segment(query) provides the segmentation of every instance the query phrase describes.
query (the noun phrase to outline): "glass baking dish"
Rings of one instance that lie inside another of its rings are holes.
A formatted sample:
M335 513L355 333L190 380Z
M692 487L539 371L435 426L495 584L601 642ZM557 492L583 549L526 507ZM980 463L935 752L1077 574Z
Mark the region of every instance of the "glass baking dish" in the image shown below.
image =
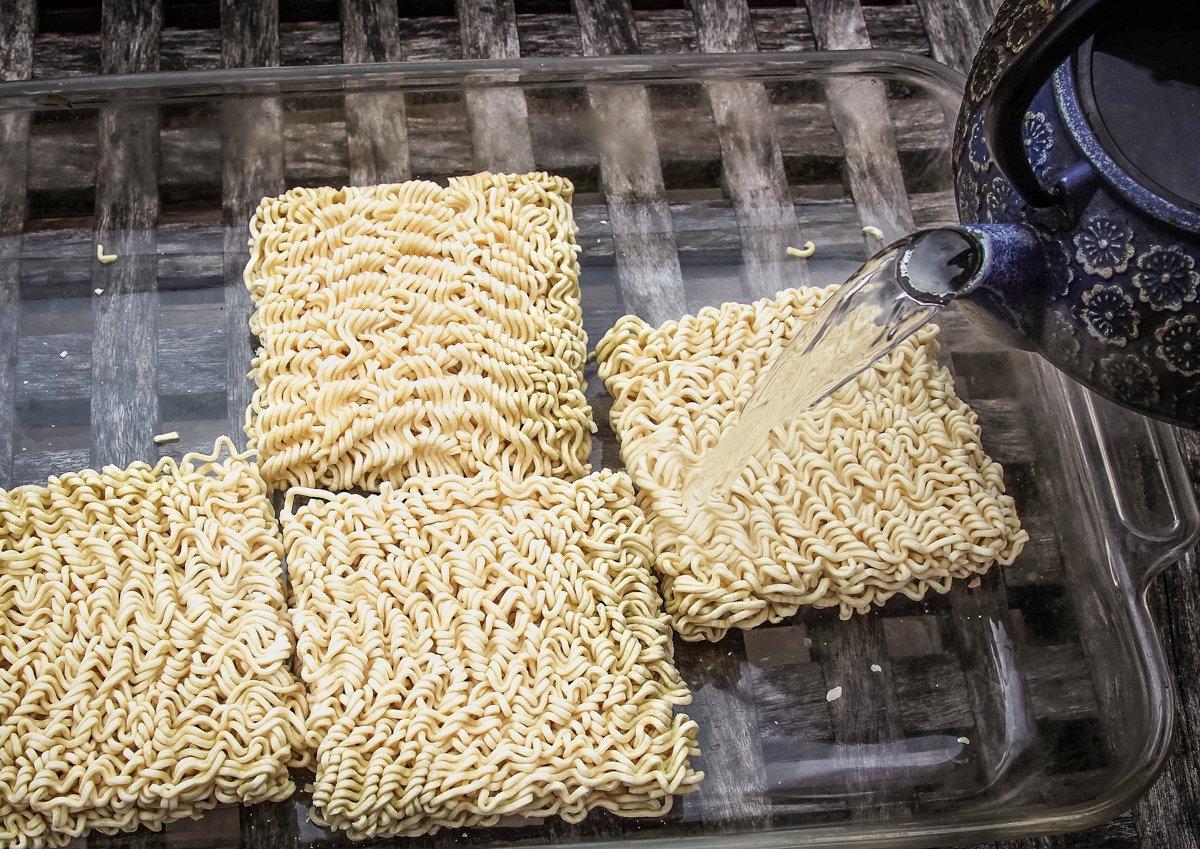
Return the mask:
M11 487L74 468L208 448L221 433L241 438L251 348L242 275L249 215L261 197L293 186L443 177L483 169L546 169L576 181L585 327L593 344L624 311L658 322L709 304L760 297L786 286L840 281L881 243L862 229L878 226L889 240L908 228L955 220L947 153L962 77L920 56L859 52L378 65L181 73L4 84L0 95L0 482ZM1018 563L921 604L900 598L850 623L816 610L710 644L677 644L677 660L696 697L689 713L700 723L704 783L662 819L624 821L599 812L578 825L514 820L499 827L388 842L413 846L623 844L711 846L915 846L1000 839L1094 826L1129 806L1156 776L1171 739L1174 706L1164 658L1143 598L1147 583L1195 537L1198 516L1171 430L1102 403L1025 353L1006 350L951 313L940 322L959 391L978 411L988 452L1000 461L1031 539ZM244 809L228 807L132 841L190 847L330 845L348 842L307 822L303 792L290 801ZM591 459L596 467L622 464L607 421L608 399L589 364L589 394L600 428ZM786 245L815 243L807 263L785 257ZM181 440L157 447L154 434L175 430ZM98 244L117 261L98 262Z

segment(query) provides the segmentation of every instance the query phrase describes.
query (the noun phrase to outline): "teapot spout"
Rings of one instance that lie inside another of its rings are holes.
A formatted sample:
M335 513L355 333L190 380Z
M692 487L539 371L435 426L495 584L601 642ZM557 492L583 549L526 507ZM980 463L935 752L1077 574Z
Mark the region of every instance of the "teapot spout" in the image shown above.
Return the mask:
M1040 339L1047 294L1054 289L1049 278L1052 272L1046 253L1033 230L1023 225L1005 224L985 224L970 226L952 226L923 231L913 236L901 260L900 283L917 297L937 297L955 301L956 307L990 334L1008 345L1026 350L1036 350Z

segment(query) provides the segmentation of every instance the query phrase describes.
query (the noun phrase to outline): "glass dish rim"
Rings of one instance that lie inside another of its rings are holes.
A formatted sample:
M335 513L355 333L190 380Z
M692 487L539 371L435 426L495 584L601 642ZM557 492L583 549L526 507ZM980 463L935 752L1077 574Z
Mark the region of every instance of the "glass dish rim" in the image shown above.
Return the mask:
M104 75L98 74L0 82L0 111L28 110L30 98L44 98L37 106L60 109L68 105L62 99L83 98L82 105L98 106L118 95L145 93L160 100L162 89L188 90L198 96L237 95L239 88L284 87L274 94L285 94L288 85L317 90L322 85L344 91L354 91L338 83L397 83L405 85L495 85L605 82L648 82L680 79L704 81L753 74L771 75L785 72L885 74L901 72L952 90L960 98L967 78L962 73L929 57L904 51L871 48L867 49L686 54L633 54L589 57L567 56L489 60L442 60L193 70Z
M683 54L640 54L586 57L555 57L494 60L447 60L168 71L138 74L90 75L0 82L0 113L100 107L117 102L124 105L136 102L250 96L292 96L306 93L351 92L383 85L441 87L524 85L646 84L748 78L778 78L785 74L899 76L929 85L955 111L965 89L966 75L931 58L904 50L870 49ZM1130 581L1128 610L1146 666L1143 671L1148 691L1162 690L1141 764L1090 801L1037 812L1018 820L1006 815L967 814L902 824L864 823L784 827L758 831L598 840L587 843L594 849L625 849L632 840L645 849L677 849L683 842L707 849L747 849L752 840L757 849L786 849L797 846L919 847L942 843L983 842L1073 831L1103 824L1131 806L1157 778L1170 751L1174 728L1174 685L1147 600L1148 585L1200 535L1196 527L1148 568L1133 573L1121 557L1116 557ZM1170 428L1158 427L1159 436L1177 445ZM1177 449L1167 460L1180 465Z

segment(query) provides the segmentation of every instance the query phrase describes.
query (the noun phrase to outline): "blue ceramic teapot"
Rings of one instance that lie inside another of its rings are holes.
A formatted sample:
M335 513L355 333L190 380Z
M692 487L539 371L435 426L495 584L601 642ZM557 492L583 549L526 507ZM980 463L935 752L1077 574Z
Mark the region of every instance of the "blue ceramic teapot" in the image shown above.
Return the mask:
M953 159L958 210L965 226L953 229L975 246L958 304L1013 344L1036 351L1071 377L1124 406L1189 427L1200 427L1200 58L1200 4L1190 0L1006 0L975 58L958 122Z

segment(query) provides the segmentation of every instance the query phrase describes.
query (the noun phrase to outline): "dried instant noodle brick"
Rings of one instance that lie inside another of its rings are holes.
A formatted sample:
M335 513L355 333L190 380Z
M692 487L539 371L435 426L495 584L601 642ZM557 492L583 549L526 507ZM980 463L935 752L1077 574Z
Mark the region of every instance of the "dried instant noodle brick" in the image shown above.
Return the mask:
M424 181L349 188L299 188L263 201L251 222L250 257L244 277L256 306L250 325L262 344L249 373L257 385L247 416L247 433L258 450L264 479L277 489L292 485L372 489L418 474L472 474L487 468L573 478L587 474L592 420L582 373L587 341L582 328L571 182L548 174L480 175L450 179L447 187Z
M691 791L701 779L689 762L698 752L695 722L673 710L691 698L673 663L671 632L652 579L650 543L627 474L604 471L573 481L485 472L473 477L416 477L371 496L295 489L288 496L312 499L281 514L291 583L299 667L310 705L308 731L316 759L312 819L356 838L425 834L441 827L492 826L504 815L558 815L574 822L596 807L627 816L657 816L670 809L673 794Z
M612 397L611 421L650 524L666 607L682 638L719 640L731 627L746 628L792 615L802 606L839 607L843 619L881 604L898 593L917 600L930 590L946 593L953 582L1014 561L1026 540L1012 498L1005 494L1001 467L984 453L975 414L954 392L951 373L937 361L937 328L925 327L872 368L790 424L776 428L722 501L687 508L682 493L687 476L752 394L756 379L837 287L792 289L750 305L727 304L653 328L631 315L619 320L597 347L598 370Z
M303 690L289 669L294 642L288 623L282 586L282 546L264 484L253 464L223 438L211 456L188 455L183 460L81 471L50 478L46 485L0 491L0 844L10 847L60 846L91 828L111 833L161 825L225 803L280 800L294 792L287 767L305 765Z

